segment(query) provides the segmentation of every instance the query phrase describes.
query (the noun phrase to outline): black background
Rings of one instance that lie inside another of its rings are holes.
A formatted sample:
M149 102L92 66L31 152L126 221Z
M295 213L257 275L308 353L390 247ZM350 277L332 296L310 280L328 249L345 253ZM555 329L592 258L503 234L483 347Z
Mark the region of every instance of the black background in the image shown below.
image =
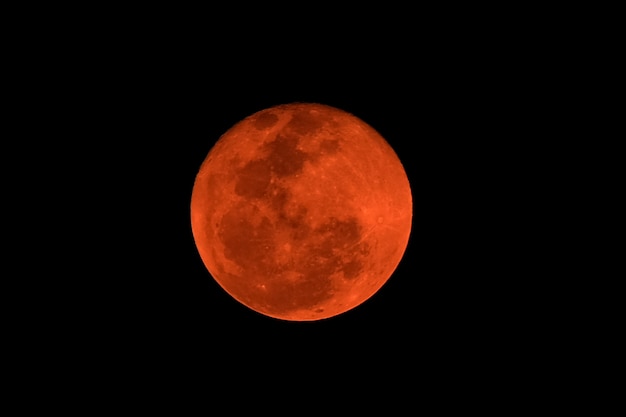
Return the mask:
M272 363L306 368L310 372L331 358L335 366L416 369L449 365L465 355L500 355L518 325L521 313L514 308L520 301L523 267L510 244L510 233L524 220L509 214L523 203L509 193L517 178L507 175L508 166L516 161L515 146L502 142L503 129L511 140L518 130L503 123L511 115L499 95L516 93L506 85L499 87L486 75L469 73L463 62L439 62L436 57L419 58L419 49L388 57L366 49L360 53L337 60L310 52L289 58L276 51L233 64L225 60L195 60L178 51L180 61L155 71L147 64L130 80L123 76L120 95L111 104L113 145L120 157L105 164L121 182L112 188L116 209L125 220L117 238L121 249L120 291L130 290L121 318L123 333L149 353L194 363L226 361L257 364ZM190 228L189 204L195 174L212 145L232 125L252 113L271 106L295 101L323 103L346 110L370 124L386 138L401 159L411 183L414 206L412 232L405 256L388 283L366 303L342 315L314 323L290 323L262 316L237 303L218 286L205 268L195 248Z
M55 108L61 116L50 118L48 127L58 138L53 148L66 147L72 163L62 180L75 203L65 206L65 217L79 224L70 258L71 270L80 276L79 283L68 284L67 329L81 342L76 349L118 375L166 384L198 378L238 390L241 384L259 386L276 377L283 384L311 384L320 377L327 389L360 382L371 389L407 377L441 395L440 387L452 384L471 385L478 375L497 381L532 367L554 327L543 319L550 290L539 275L549 273L536 264L549 255L550 233L539 241L534 234L536 214L546 209L529 188L549 151L538 138L538 126L550 111L551 92L539 91L540 81L553 76L549 68L528 59L524 31L508 30L509 19L485 27L446 12L433 21L423 16L398 22L392 19L370 17L353 26L344 26L345 15L326 27L327 17L303 27L294 19L266 25L258 21L253 30L237 19L216 28L223 14L204 21L134 15L129 21L101 22L89 36L81 36L93 22L85 20L80 30L68 31L66 37L41 40L42 62L49 70L40 82L43 108ZM348 111L372 126L390 143L406 169L413 195L413 228L403 260L385 286L364 304L340 316L316 322L293 323L265 317L236 302L211 278L196 250L191 232L190 201L195 174L214 143L236 122L266 107L298 101L323 103Z

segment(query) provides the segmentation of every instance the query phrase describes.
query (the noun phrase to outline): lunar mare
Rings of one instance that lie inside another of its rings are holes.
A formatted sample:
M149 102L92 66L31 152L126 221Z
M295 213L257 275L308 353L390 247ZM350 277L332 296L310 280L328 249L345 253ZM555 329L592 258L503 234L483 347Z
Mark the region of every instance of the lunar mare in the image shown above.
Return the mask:
M209 152L196 177L191 197L191 222L194 239L201 258L212 276L227 293L249 308L273 318L297 321L319 320L340 314L363 303L381 288L399 264L408 243L412 218L412 201L409 183L400 160L386 141L371 127L350 113L326 105L311 103L292 103L266 109L247 117L226 132Z

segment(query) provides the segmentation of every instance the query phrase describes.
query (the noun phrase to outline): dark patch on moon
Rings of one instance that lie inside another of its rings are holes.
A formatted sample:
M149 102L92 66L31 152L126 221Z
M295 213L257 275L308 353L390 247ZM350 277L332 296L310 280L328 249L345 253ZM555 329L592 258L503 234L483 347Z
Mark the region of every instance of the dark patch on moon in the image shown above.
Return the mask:
M293 114L291 119L285 127L292 130L294 133L302 135L315 133L326 123L327 117L325 115L307 110L296 110Z
M320 153L323 155L336 154L338 151L340 147L339 142L338 140L324 139L320 144Z
M306 218L308 210L305 206L296 204L297 205L291 205L287 208L282 210L278 213L279 220L283 222L292 229L297 230L310 229L306 223Z
M277 227L281 228L285 227L289 229L289 235L295 241L302 241L310 233L311 228L305 219L309 211L306 206L301 204L295 203L290 192L287 188L273 183L269 188L267 203L276 215Z
M278 121L280 119L274 113L267 111L268 112L263 112L254 117L253 126L258 130L264 130L272 128Z
M272 177L283 178L292 176L302 171L305 161L309 159L306 153L297 149L298 139L291 137L278 134L274 141L268 143L263 145L263 149L267 154L262 158L253 160L245 164L237 173L235 187L235 192L240 196L246 198L262 198L266 196ZM281 195L276 195L275 198L279 199Z
M298 142L298 138L293 136L287 136L282 134L278 134L275 140L264 145L264 147L269 153L266 159L270 165L274 174L278 177L286 177L294 175L302 171L304 163L308 158L306 153L297 148Z
M240 196L248 198L262 198L265 194L271 180L271 168L266 160L252 160L245 165L239 172L235 186L235 192Z
M270 254L275 250L275 242L272 223L265 216L255 225L250 219L254 216L260 216L248 207L238 205L226 212L222 218L218 230L219 237L224 246L224 256L238 265L247 272L259 273L271 266Z
M220 274L222 274L226 273L226 270L224 266L220 260L220 258L218 255L215 247L213 247L211 251L212 258L217 270Z
M299 136L282 132L276 135L274 140L263 145L261 150L265 155L261 158L253 160L247 163L238 171L235 192L240 196L246 198L262 198L266 195L273 176L278 179L290 177L302 172L306 161L316 162L321 156L337 153L341 147L337 139L325 139L320 142L319 152L310 154L298 149ZM305 116L309 113L297 113L292 120L301 129L318 129L324 121ZM276 116L271 113L263 113L255 117L265 120ZM279 199L280 195L274 197Z
M272 184L269 190L268 195L268 204L275 212L280 213L284 210L291 196L290 192L284 187L276 184Z
M344 278L353 279L359 276L364 267L363 256L370 251L366 243L361 242L362 230L357 218L339 219L333 217L328 219L324 224L312 231L310 236L304 242L304 251L307 255L308 260L302 263L303 267L301 271L305 276L330 277L333 273L343 272Z
M345 279L353 279L358 277L363 269L363 263L355 259L353 259L342 265L341 269L340 269L343 273Z
M356 218L352 217L345 220L331 217L316 230L318 232L322 235L329 246L339 248L346 248L355 244L358 242L361 236L361 228L360 224Z
M330 279L319 276L305 276L296 281L282 280L268 281L265 288L264 300L267 304L266 308L271 313L277 314L284 313L300 309L308 309L332 297L332 283Z

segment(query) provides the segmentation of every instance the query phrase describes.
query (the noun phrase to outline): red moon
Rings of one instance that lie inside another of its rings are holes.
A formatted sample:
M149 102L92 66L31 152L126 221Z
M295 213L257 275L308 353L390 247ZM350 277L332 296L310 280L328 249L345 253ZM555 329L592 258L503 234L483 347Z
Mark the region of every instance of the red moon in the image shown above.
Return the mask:
M406 173L396 153L379 133L359 118L343 110L317 103L290 103L262 110L243 119L222 135L204 160L195 179L191 199L191 223L194 240L202 261L217 283L236 300L256 312L278 319L293 321L311 321L329 318L352 309L369 299L386 283L397 267L406 249L411 229L412 215L412 196Z

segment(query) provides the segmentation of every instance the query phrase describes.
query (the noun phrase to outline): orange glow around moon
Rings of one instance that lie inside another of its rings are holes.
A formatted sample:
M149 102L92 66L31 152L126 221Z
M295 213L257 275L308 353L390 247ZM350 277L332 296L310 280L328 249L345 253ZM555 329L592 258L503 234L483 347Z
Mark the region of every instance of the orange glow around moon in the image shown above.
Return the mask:
M191 222L194 239L201 258L211 275L228 294L252 310L274 318L295 321L310 321L332 317L354 308L373 296L392 275L404 254L410 234L412 217L412 199L409 183L402 164L389 144L371 127L355 116L337 108L311 103L291 103L260 111L242 120L226 132L209 152L196 177L191 198Z

